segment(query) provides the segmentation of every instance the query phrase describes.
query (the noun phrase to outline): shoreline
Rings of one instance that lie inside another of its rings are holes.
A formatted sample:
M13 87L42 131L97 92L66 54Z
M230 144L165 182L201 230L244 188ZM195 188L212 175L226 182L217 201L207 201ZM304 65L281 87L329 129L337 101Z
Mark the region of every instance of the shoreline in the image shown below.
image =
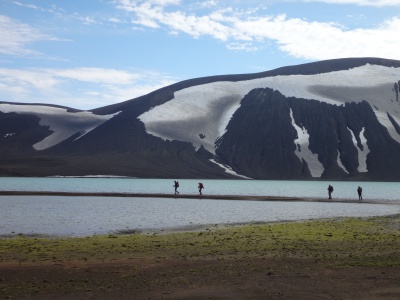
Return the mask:
M0 235L0 240L20 238L48 240L69 239L83 239L98 238L114 236L116 237L141 235L146 236L185 234L212 232L220 230L227 230L252 226L251 227L292 224L300 224L318 222L333 222L344 221L350 219L360 219L365 220L377 218L398 219L400 218L400 213L394 213L389 215L368 216L362 217L350 217L346 216L340 217L330 217L291 220L261 221L256 221L232 223L210 224L202 224L159 228L125 229L117 230L104 233L85 235L56 235L37 233L31 233L25 234L21 233Z
M143 198L159 198L182 199L214 200L227 200L250 201L273 201L296 202L313 202L336 203L383 204L400 205L400 200L362 199L364 200L342 198L332 199L308 197L273 196L245 195L223 195L217 194L209 195L205 194L201 195L195 194L174 194L152 193L145 193L101 192L72 192L50 191L8 191L4 190L0 192L0 196L57 196L76 197L80 196L85 197L120 197Z
M326 203L327 207L332 207L328 203L333 204L346 204L359 205L366 204L385 205L392 212L384 215L397 215L400 200L373 200L369 199L361 202L353 199L328 199L300 197L285 197L265 196L243 195L206 195L184 194L138 193L74 192L40 191L0 191L0 201L2 196L21 196L27 201L36 197L47 199L47 201L57 200L57 197L66 197L62 200L67 203L75 197L83 197L78 199L84 203L86 199L89 201L97 201L97 199L101 199L112 205L113 201L118 201L118 197L128 203L137 199L141 203L145 203L146 199L155 198L166 199L164 205L168 205L168 199L175 199L170 202L182 201L182 204L189 199L196 201L208 201L211 205L215 200L236 201L244 203L254 201L261 202L280 203L287 203L284 205L289 205L303 202L305 206L308 203ZM87 233L85 230L76 232L66 233L62 231L56 233L45 230L36 230L27 232L23 230L10 230L0 234L0 238L13 238L18 236L51 238L60 237L83 237L113 234L120 235L129 234L166 234L178 232L199 232L222 227L234 227L248 225L277 223L288 223L332 219L329 217L307 216L300 219L291 219L293 218L275 220L251 221L241 221L233 223L219 222L207 222L203 224L192 224L168 226L157 227L137 225L130 228L122 226L112 228L105 233L102 227L97 231ZM333 219L349 217L347 216L332 216ZM365 217L383 216L380 213L375 215L368 215ZM359 207L353 206L353 210ZM236 205L232 201L231 205ZM391 205L393 209L389 208Z

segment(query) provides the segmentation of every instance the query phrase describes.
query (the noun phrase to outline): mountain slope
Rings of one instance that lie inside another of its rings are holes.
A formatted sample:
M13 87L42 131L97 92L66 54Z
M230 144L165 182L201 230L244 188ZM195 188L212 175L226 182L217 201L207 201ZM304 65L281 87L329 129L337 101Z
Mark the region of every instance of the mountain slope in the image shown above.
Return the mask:
M400 61L373 58L331 60L283 68L261 73L205 77L183 81L135 99L89 111L80 111L64 107L0 103L0 175L38 176L59 175L115 175L141 177L186 178L233 178L280 179L337 179L400 180Z

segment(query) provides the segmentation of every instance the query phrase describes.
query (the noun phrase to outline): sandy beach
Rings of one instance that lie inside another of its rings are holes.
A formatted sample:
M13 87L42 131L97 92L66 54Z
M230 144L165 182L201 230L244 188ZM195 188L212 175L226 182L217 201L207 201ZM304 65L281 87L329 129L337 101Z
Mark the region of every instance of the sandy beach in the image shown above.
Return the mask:
M193 232L188 232L93 236L81 238L44 238L20 236L0 239L0 298L5 299L221 299L400 299L400 215L383 217L367 218L349 218L329 220L215 227Z
M277 201L302 201L306 198L288 197L264 196L234 195L210 195L188 194L144 193L130 193L126 192L122 193L112 192L71 192L37 191L0 191L0 196L3 195L15 196L19 195L26 196L72 196L103 197L119 197L152 198L169 198L192 199L203 199L226 200L247 200L270 201L276 200Z
M367 199L360 201L357 199L332 199L317 197L299 197L277 196L271 196L267 195L263 196L255 195L237 195L215 194L205 194L201 195L197 194L184 194L162 193L152 193L106 192L70 192L48 191L12 191L2 190L0 192L0 196L68 196L72 197L76 196L91 197L121 197L144 198L165 198L188 199L197 199L226 200L255 201L269 201L314 202L350 203L386 204L395 205L400 205L400 201L391 201L379 199Z

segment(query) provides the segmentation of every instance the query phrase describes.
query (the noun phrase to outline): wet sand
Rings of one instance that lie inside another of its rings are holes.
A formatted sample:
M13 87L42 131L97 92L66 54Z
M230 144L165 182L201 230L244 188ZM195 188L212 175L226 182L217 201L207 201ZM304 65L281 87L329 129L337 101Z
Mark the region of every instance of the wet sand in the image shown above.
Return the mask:
M77 196L100 197L122 197L145 198L166 198L189 199L201 199L224 200L242 200L265 201L306 201L306 198L292 197L270 196L237 195L213 195L181 194L173 194L151 193L127 193L109 192L111 193L103 192L69 192L47 191L0 191L0 195L8 195L37 196Z
M344 199L340 198L336 199L303 197L270 196L270 195L261 196L255 195L222 195L216 194L212 195L202 194L204 195L192 194L173 194L151 193L130 193L108 192L71 192L49 191L0 191L0 196L64 196L73 197L77 196L90 197L121 197L144 198L173 198L177 199L222 200L256 201L276 201L299 202L316 202L339 203L352 203L383 204L400 205L400 200L365 199L361 201L357 199Z

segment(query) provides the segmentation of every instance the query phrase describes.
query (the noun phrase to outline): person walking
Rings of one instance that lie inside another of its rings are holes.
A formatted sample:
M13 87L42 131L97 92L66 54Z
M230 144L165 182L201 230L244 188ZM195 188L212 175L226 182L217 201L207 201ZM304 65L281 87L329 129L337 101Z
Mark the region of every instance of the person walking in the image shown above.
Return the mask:
M328 190L328 194L329 198L327 199L332 199L332 196L331 196L334 189L333 186L329 185L327 189Z
M362 187L358 186L357 191L359 197L359 201L362 201L363 197L362 199Z
M199 194L202 195L202 189L204 189L204 187L203 183L199 182L201 183L198 183L198 186Z
M174 185L173 186L175 190L175 194L179 194L178 188L179 186L179 182L178 181L174 181Z

